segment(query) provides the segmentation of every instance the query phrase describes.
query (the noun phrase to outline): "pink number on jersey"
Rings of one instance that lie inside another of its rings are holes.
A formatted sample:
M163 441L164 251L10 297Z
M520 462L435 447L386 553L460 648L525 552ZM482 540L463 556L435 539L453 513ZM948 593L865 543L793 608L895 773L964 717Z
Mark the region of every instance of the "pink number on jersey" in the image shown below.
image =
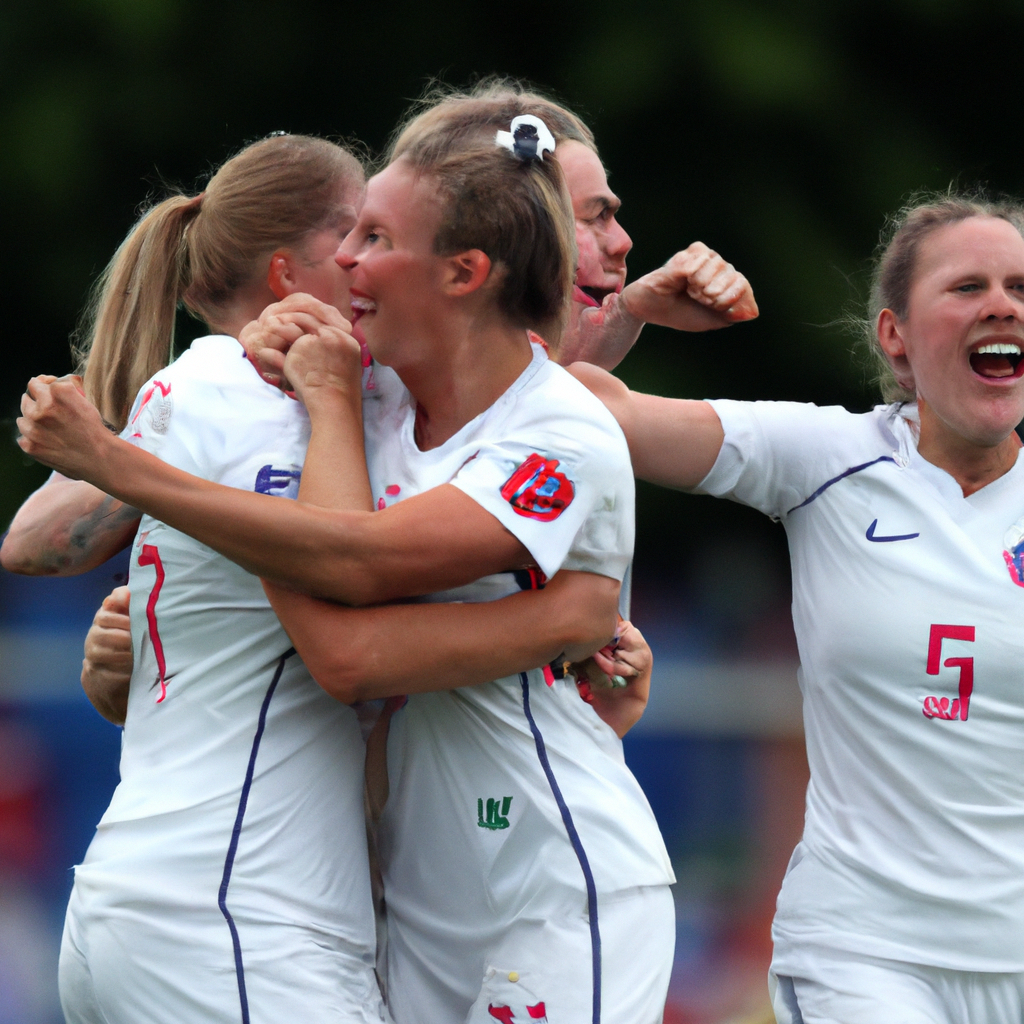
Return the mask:
M143 544L138 560L140 566L153 565L156 573L156 581L148 599L146 611L150 635L159 671L160 693L156 703L162 702L166 695L166 661L157 623L156 612L156 603L165 578L165 573L156 545Z
M951 657L941 663L946 667L957 667L960 671L958 691L959 696L950 703L949 698L925 697L923 711L926 718L967 721L974 680L974 657ZM930 628L929 646L926 673L938 676L940 669L942 639L950 639L975 642L975 626L933 624Z

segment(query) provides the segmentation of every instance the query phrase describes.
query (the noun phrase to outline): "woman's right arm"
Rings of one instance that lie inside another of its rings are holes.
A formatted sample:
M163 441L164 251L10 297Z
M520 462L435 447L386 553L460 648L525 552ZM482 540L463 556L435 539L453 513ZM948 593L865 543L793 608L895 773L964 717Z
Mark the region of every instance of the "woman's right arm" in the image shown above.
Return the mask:
M477 604L414 604L355 609L324 602L265 584L272 605L312 675L327 692L345 704L375 698L467 686L540 667L562 657L580 663L608 642L615 628L617 581L580 572L561 572L543 590L518 593L496 601ZM82 686L96 710L119 726L125 720L132 656L127 587L120 587L103 601L86 639ZM635 668L624 660L615 662L613 668L631 684L649 679L649 664ZM621 706L605 714L603 705L595 708L618 732L624 715Z
M615 632L619 581L582 572L562 571L541 590L521 592L499 600L479 603L430 604L422 603L350 608L312 598L263 582L271 603L296 649L317 682L335 698L346 703L382 697L450 689L477 684L543 666L559 658L580 662L608 643Z
M27 575L45 575L68 576L86 572L101 564L130 543L136 531L140 517L139 512L88 483L53 473L48 481L25 501L15 516L0 552L0 564L9 571Z
M724 430L717 414L708 402L666 398L631 391L623 382L606 371L585 363L574 363L568 370L600 399L616 418L626 437L635 475L645 481L674 489L689 490L696 488L712 469L724 442Z

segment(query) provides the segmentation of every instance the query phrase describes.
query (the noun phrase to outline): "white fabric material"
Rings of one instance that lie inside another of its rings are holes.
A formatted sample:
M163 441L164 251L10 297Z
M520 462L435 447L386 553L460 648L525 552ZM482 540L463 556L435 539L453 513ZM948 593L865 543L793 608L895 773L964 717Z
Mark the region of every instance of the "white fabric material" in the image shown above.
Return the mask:
M513 922L540 924L585 906L585 876L538 753L538 742L525 711L526 695L551 768L586 853L599 896L637 886L661 886L674 880L665 847L645 796L623 761L622 744L566 679L547 686L540 670L474 687L414 696L392 719L388 747L390 794L380 826L379 840L389 918L388 1001L397 1022L462 1020L478 995L490 951L498 948ZM371 484L379 507L447 482L463 489L523 542L549 577L561 568L583 569L621 579L630 559L633 536L633 480L624 437L605 407L535 346L533 362L498 402L439 448L421 453L413 438L415 405L395 377L379 370L377 398L364 406ZM532 455L571 480L573 497L556 518L541 519L519 514L501 490ZM520 589L510 573L441 595L437 599L492 600ZM558 944L543 949L558 963Z
M699 490L743 502L783 520L793 563L793 615L799 647L810 779L804 837L795 851L781 891L774 927L776 974L802 977L815 947L964 971L1013 972L1024 970L1024 706L1020 670L1024 660L1024 589L1012 580L1004 552L1024 514L1024 461L966 500L952 477L920 457L915 447L915 408L879 407L864 416L808 404L712 402L726 433L722 452ZM962 685L974 676L967 715L957 714Z
M506 931L499 948L490 951L481 990L466 1019L466 1024L492 1024L504 1008L511 1009L514 1022L550 1021L560 1024L591 1024L594 1020L590 960L590 935L585 903L581 898L574 913L544 920L517 921ZM675 935L674 901L668 885L627 890L602 900L600 914L602 947L601 1020L634 1024L662 1024L674 953ZM557 948L559 957L553 961L549 952Z
M212 550L147 516L143 518L132 552L130 575L134 667L123 744L120 782L77 876L68 919L98 985L97 997L108 1009L150 999L163 1010L109 1012L112 1019L238 1020L240 999L227 911L237 929L253 1021L310 1020L360 1022L383 1019L372 998L375 939L369 885L362 793L364 746L355 712L327 696L310 677L275 616L258 580ZM310 430L302 406L261 381L235 340L227 337L204 337L141 390L124 436L177 468L229 486L294 496Z
M1019 1024L1024 1017L1024 973L967 972L823 951L815 957L807 977L769 976L769 988L777 1024Z

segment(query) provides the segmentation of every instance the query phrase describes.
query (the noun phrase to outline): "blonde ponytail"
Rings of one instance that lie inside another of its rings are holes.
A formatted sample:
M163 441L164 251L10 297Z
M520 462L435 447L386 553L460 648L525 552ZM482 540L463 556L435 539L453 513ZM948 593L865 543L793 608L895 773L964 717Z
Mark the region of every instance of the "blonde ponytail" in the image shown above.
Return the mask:
M133 228L96 284L87 318L88 328L84 342L76 352L87 395L110 425L122 429L131 403L145 381L170 362L177 305L189 283L185 233L200 209L201 196L189 197L178 194L152 207Z

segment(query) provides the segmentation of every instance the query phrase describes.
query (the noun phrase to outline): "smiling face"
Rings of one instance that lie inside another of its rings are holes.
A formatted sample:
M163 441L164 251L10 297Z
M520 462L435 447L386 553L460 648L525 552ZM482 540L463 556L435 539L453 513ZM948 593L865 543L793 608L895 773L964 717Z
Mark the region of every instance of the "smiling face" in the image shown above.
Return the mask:
M605 171L597 154L582 143L570 140L559 144L556 151L572 201L579 259L575 285L599 305L607 294L621 292L626 278L626 257L632 246L632 240L615 218L621 202L609 188Z
M912 381L918 396L945 428L970 443L988 448L1005 440L1024 416L1024 240L1010 222L994 217L976 216L936 229L920 242L905 319L899 320L891 310L883 310L877 325L882 346L900 381Z
M403 343L418 340L438 322L442 274L446 261L432 250L441 220L442 203L432 179L418 173L406 162L399 159L369 181L356 224L337 250L336 259L351 291L351 314L375 359L384 364L394 366L402 359Z

